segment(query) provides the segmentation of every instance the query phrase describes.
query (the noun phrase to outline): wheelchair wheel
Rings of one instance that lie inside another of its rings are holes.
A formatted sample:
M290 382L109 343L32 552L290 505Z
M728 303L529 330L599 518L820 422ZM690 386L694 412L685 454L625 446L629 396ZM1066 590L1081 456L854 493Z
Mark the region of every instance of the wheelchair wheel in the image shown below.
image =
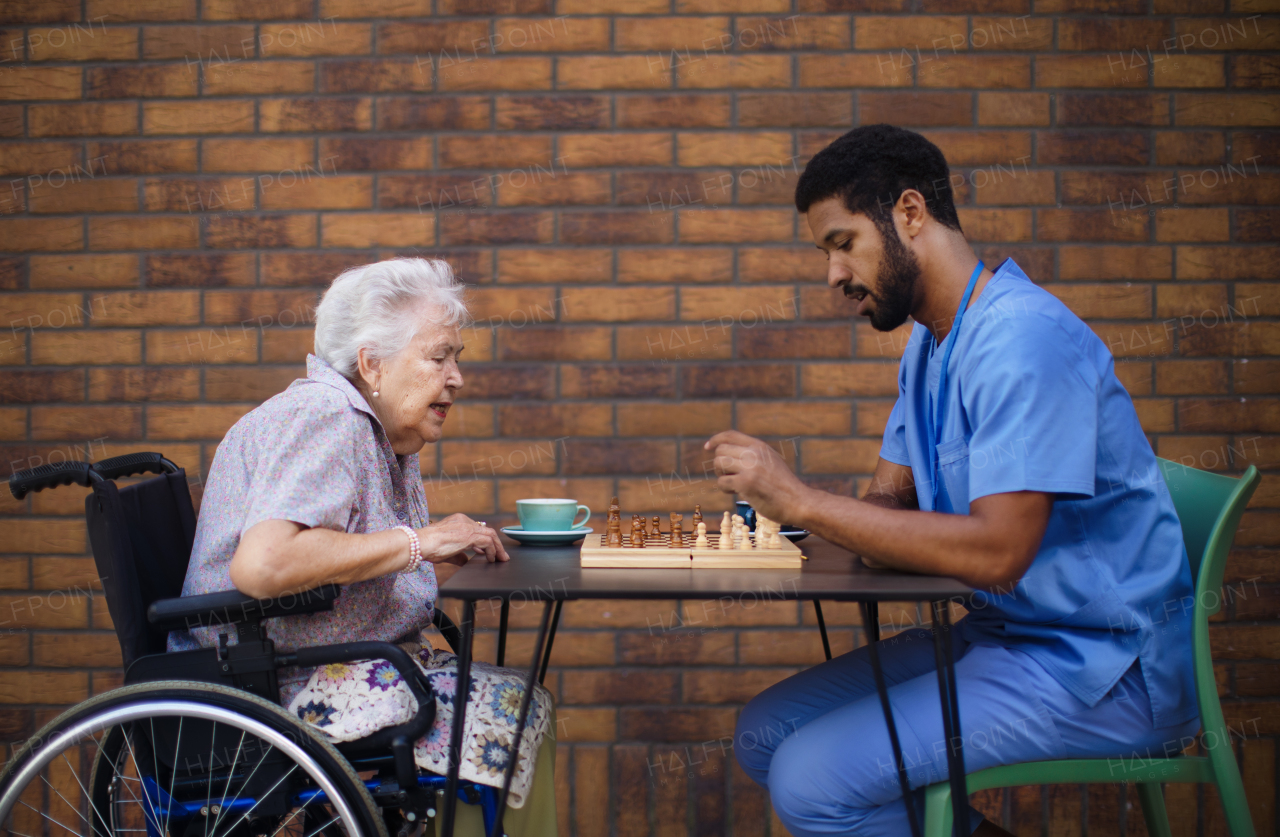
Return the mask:
M19 837L346 837L388 837L383 818L364 783L339 751L279 706L248 693L215 684L186 681L158 681L123 687L79 704L55 719L19 750L0 774L0 832Z

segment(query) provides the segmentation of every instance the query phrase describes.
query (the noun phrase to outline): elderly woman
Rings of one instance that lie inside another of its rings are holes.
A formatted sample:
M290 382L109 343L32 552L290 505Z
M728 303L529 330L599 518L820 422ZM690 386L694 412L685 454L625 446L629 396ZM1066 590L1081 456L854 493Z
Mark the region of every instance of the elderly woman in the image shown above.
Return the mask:
M219 446L209 471L183 596L234 589L262 599L337 582L343 589L331 612L268 620L265 629L281 651L309 645L375 640L405 643L435 687L438 707L435 725L414 749L419 766L440 774L445 771L455 679L453 655L433 649L419 633L431 625L437 590L435 564L461 564L476 554L495 562L509 559L496 530L458 513L431 525L416 452L441 438L447 416L464 382L458 363L468 311L447 263L407 257L349 269L334 280L316 310L315 354L307 357L307 375L236 422ZM281 672L281 703L335 740L353 740L407 719L417 706L393 668L378 661ZM499 786L509 752L524 674L477 663L468 707L462 778ZM511 796L507 832L555 833L555 819L551 777L552 708L550 695L538 686ZM223 628L204 628L170 634L170 651L216 645Z

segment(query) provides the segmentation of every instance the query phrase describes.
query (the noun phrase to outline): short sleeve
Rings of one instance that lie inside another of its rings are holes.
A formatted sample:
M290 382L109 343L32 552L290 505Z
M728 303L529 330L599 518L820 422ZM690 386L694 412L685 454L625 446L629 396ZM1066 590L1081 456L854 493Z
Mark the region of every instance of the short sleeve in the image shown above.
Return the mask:
M908 467L911 465L906 444L906 438L904 397L900 394L891 411L884 432L879 456L887 461Z
M974 344L982 348L966 358L961 382L964 407L971 431L969 442L969 501L992 494L1026 490L1094 496L1097 455L1098 375L1089 360L1062 327L1048 317L1036 316L993 324L990 332Z
M265 416L255 441L256 457L246 457L248 493L242 533L257 523L269 519L289 520L310 528L326 528L345 532L356 501L358 489L353 468L354 452L361 443L358 422L364 419L344 404L331 406L308 400L297 408Z

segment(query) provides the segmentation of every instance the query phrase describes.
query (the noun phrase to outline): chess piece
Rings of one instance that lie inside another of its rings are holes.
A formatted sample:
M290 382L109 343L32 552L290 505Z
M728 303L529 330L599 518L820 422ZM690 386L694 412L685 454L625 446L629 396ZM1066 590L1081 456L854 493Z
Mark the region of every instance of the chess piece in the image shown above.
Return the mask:
M678 547L683 546L683 533L682 528L683 514L670 512L671 528L671 547Z
M695 530L699 524L703 522L704 519L701 510L700 504L695 504L695 509L692 518L692 523Z
M622 548L623 544L622 539L620 521L620 517L616 503L611 505L608 517L606 531L606 537L604 546L607 548Z
M732 537L733 527L729 511L724 511L720 527L718 542L718 548L723 549L730 549L732 545Z
M645 522L643 516L638 515L633 515L632 536L633 545L637 548L644 548L646 544Z
M704 549L709 548L709 542L706 533L706 526L705 522L699 521L696 528L697 536L694 545L694 549Z
M659 516L653 516L652 518L651 529L648 537L660 541L662 536L659 524Z
M636 548L639 544L639 540L637 534L637 518L633 513L630 524L629 538L625 544L628 548Z
M781 541L780 530L777 528L773 528L767 546L770 549L782 549L783 546Z

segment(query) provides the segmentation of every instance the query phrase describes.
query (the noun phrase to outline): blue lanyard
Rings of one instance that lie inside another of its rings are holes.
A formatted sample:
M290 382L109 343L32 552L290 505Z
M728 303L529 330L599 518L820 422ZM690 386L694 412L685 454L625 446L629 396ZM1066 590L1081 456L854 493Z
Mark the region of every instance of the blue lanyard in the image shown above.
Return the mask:
M940 443L940 438L943 413L947 391L948 365L951 354L959 338L960 327L978 278L985 265L980 259L969 279L949 334L950 339L943 353L939 378L938 394L932 424L933 458L932 501L931 510L937 510L938 489L941 477L937 448Z

